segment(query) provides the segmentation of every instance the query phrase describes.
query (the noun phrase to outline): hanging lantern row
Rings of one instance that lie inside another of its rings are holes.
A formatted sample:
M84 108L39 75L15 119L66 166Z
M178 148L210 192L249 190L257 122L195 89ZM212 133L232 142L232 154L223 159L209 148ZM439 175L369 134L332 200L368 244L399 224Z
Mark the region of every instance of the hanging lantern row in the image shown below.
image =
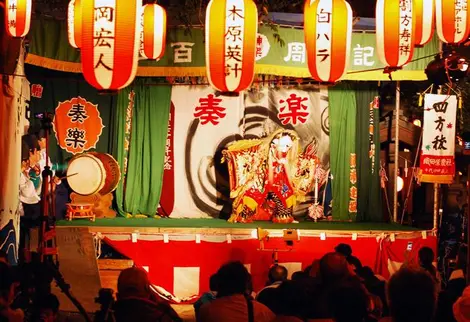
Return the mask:
M206 11L205 41L206 43L206 64L207 76L210 84L216 89L223 92L238 92L248 88L252 83L254 76L255 54L257 29L258 25L258 15L256 6L252 0L211 0L208 5Z
M434 32L435 18L435 5L434 0L413 0L413 11L415 15L415 46L423 46L431 40Z
M69 44L75 48L81 48L82 27L81 29L82 23L82 17L81 0L71 0L68 5L67 20L67 27Z
M167 18L165 9L157 4L148 4L143 7L141 21L140 50L140 55L147 59L158 60L163 57L165 51Z
M467 0L450 1L448 0L436 0L436 29L439 37L442 42L453 44L458 44L467 40L470 33L470 19Z
M32 6L32 0L5 0L5 28L9 36L14 37L22 37L26 36L30 29L31 16Z
M351 44L353 14L350 6L345 0L308 0L305 5L304 12L304 32L308 66L310 73L315 80L322 82L333 83L340 79L346 72L348 63Z

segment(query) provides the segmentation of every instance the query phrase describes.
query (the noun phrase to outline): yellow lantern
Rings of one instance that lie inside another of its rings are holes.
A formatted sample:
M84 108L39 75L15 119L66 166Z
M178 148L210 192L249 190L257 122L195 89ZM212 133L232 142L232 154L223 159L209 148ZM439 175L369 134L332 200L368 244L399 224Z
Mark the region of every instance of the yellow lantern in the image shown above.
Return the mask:
M379 58L382 63L393 68L399 68L408 63L413 57L415 41L414 16L412 0L377 0L376 9L376 31L377 53Z
M429 42L432 38L434 30L435 14L435 7L434 0L413 0L413 10L415 14L415 45L422 46Z
M148 59L158 60L164 55L166 42L166 32L167 18L165 9L156 4L146 4L143 9L140 52L141 56Z
M81 47L82 28L81 27L82 23L81 0L72 0L69 2L67 15L68 37L69 43L72 47L77 48Z
M332 83L337 81L343 76L347 69L351 44L353 14L350 6L345 0L307 0L304 9L304 31L308 66L312 77L318 81Z
M32 0L5 0L5 22L6 30L9 35L13 37L22 37L26 36L29 31L30 27L31 16L32 6Z
M470 25L467 0L436 0L436 29L439 37L442 42L453 44L458 44L467 40L470 32Z
M141 6L139 0L82 0L82 43L81 54L82 72L88 83L101 91L115 91L125 87L133 81L137 70L139 42Z
M257 7L252 0L211 0L206 10L206 48L206 67L208 79L210 83L215 89L225 92L239 92L249 87L253 81L254 73L256 40L258 21Z

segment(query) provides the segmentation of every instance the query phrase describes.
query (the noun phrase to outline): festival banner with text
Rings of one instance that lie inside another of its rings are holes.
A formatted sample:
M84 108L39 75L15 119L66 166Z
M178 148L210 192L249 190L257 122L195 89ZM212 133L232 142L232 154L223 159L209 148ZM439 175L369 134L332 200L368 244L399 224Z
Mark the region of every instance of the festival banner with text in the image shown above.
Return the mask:
M453 95L446 95L426 94L424 101L424 115L422 151L420 161L420 174L421 182L440 183L448 184L452 183L455 172L455 159L454 155L455 149L455 128L457 105L457 97Z

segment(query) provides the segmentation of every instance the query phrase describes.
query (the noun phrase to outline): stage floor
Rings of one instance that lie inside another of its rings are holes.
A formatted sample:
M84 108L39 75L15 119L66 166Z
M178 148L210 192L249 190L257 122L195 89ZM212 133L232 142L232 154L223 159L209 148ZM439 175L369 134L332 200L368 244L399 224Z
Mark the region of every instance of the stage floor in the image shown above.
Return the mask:
M332 231L341 232L372 232L376 233L381 232L418 232L422 230L407 226L391 223L382 223L334 222L321 222L303 221L298 223L286 224L277 224L270 222L259 221L254 223L247 224L237 223L230 223L225 220L219 219L176 219L164 218L160 219L148 218L115 218L111 219L98 219L94 222L84 219L78 219L71 221L60 220L55 224L59 227L88 227L91 232L130 232L138 230L150 233L159 233L170 232L168 233L189 232L201 233L204 231L210 231L214 233L223 233L246 232L258 228L273 230L296 229L307 232L307 231L324 232Z

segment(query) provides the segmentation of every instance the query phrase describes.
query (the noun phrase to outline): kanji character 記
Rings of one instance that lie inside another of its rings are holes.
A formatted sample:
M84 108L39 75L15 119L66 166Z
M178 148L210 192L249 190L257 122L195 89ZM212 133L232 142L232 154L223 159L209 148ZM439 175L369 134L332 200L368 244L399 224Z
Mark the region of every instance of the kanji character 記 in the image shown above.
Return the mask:
M305 43L295 42L292 42L288 43L288 53L286 57L284 57L284 61L288 62L289 61L303 63L305 62L305 58L306 52Z
M79 103L75 104L73 104L71 109L68 111L67 116L71 118L71 122L76 122L83 123L88 117L88 115L86 113L85 106Z
M374 47L363 47L359 44L357 44L353 49L353 64L357 66L367 66L369 67L374 65L376 62L370 59L374 56Z
M445 137L441 134L439 138L439 135L435 137L434 141L432 141L433 145L433 149L436 150L447 150L447 148L443 145L447 143L446 137Z
M196 43L184 42L178 42L176 43L171 43L171 47L173 48L174 52L174 63L191 63L192 61L192 47Z
M225 107L218 105L222 102L222 98L217 98L212 94L210 94L206 97L199 99L199 104L195 109L194 117L201 119L201 125L209 124L209 122L216 126L219 122L219 119L224 118L226 115L225 111Z
M65 140L67 146L73 147L75 149L79 148L83 148L87 142L85 138L85 130L84 130L77 128L69 128L67 132L67 136Z
M290 123L295 125L299 122L303 124L307 121L307 118L309 114L307 105L301 104L309 99L306 97L300 97L293 93L285 100L283 98L278 102L282 104L286 103L287 105L280 107L280 112L278 113L278 117L282 124L285 125Z
M442 131L443 129L444 124L445 120L443 117L439 116L437 120L433 122L437 124L435 129L439 131Z

